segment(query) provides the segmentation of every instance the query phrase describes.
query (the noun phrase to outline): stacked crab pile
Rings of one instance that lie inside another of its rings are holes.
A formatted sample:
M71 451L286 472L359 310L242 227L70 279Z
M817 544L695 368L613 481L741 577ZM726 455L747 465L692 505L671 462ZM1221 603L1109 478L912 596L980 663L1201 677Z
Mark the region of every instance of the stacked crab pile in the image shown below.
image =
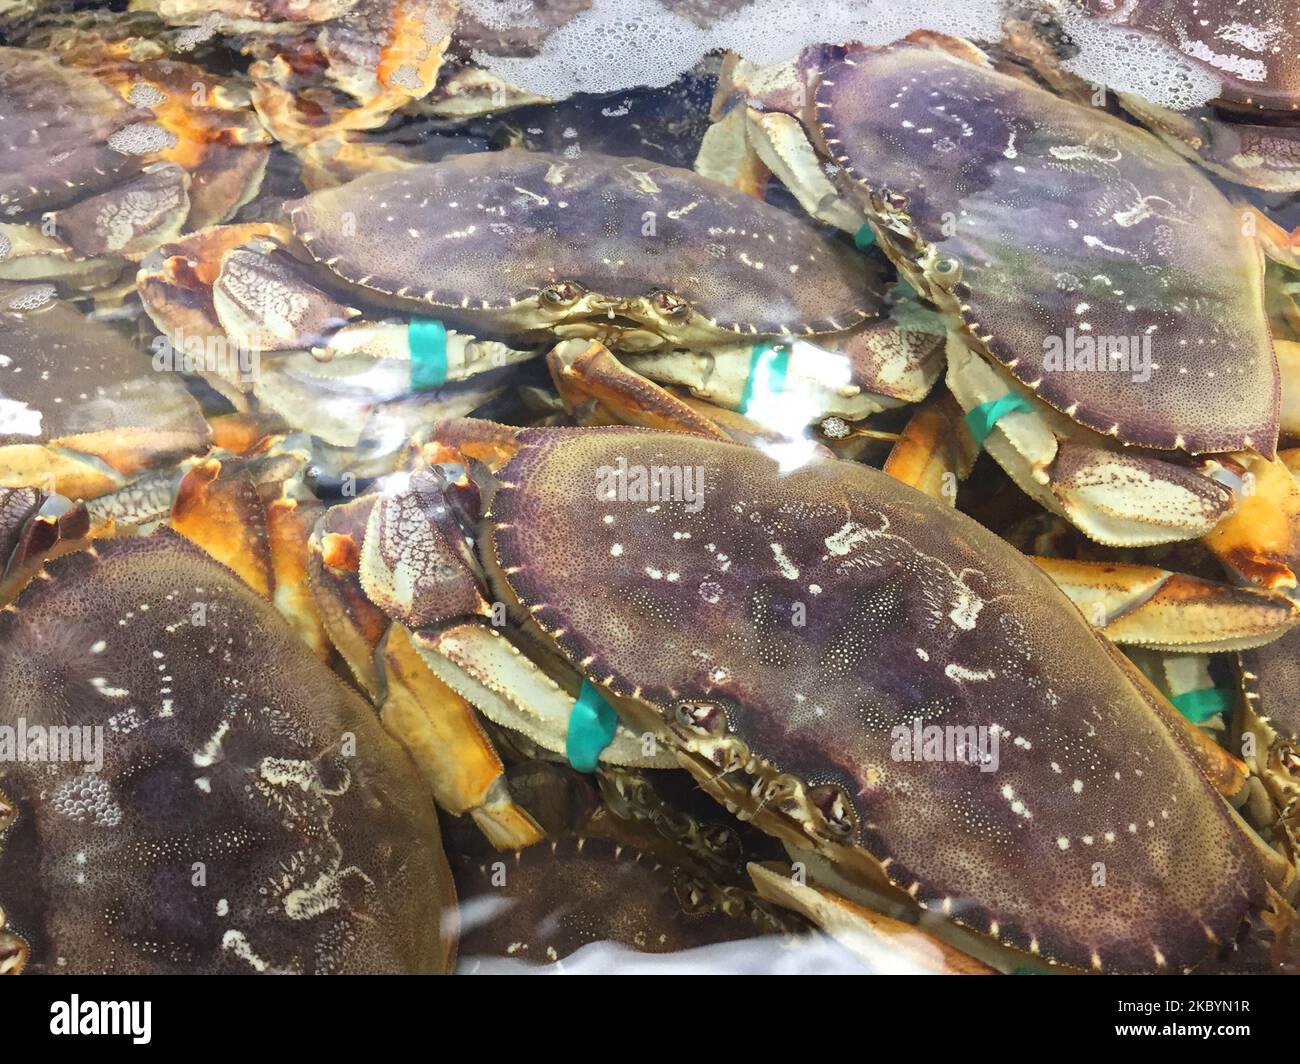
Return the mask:
M1296 36L1199 112L1176 112L1078 79L1068 26L1117 18L1106 4L1021 5L996 41L918 33L883 46L827 42L775 67L717 54L669 86L552 102L500 77L490 56L535 54L581 5L538 4L526 27L503 34L451 0L133 1L125 14L28 2L0 21L0 362L0 971L433 972L667 954L708 946L717 965L790 964L959 973L1294 971L1300 869L1300 447L1300 234L1296 224ZM1186 43L1180 3L1128 6L1124 30ZM707 27L711 4L677 5Z

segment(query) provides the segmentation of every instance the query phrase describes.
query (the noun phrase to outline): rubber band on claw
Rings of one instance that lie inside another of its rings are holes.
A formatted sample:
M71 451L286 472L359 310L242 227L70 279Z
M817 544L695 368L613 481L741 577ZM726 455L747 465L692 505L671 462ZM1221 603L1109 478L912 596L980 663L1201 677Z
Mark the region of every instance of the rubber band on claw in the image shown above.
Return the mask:
M447 332L444 324L438 319L413 318L408 324L408 343L410 351L410 376L412 390L419 391L435 389L446 383L448 370L447 349Z
M595 770L601 753L614 739L618 721L617 714L588 680L584 679L579 695L570 713L566 742L566 756L571 766L577 771L589 773Z
M965 416L966 423L973 437L977 449L982 448L997 422L1006 415L1017 412L1028 412L1033 409L1032 402L1024 396L1017 393L1009 393L996 400L980 404L970 410Z
M1232 709L1235 704L1235 692L1224 688L1205 688L1188 691L1171 698L1171 702L1178 711L1191 722L1199 724L1220 713L1226 713Z
M860 250L864 251L871 247L875 242L875 234L869 223L864 222L854 235L853 238L854 245Z
M740 414L748 413L756 398L783 392L789 367L790 351L787 347L764 341L753 346L750 366L739 407Z

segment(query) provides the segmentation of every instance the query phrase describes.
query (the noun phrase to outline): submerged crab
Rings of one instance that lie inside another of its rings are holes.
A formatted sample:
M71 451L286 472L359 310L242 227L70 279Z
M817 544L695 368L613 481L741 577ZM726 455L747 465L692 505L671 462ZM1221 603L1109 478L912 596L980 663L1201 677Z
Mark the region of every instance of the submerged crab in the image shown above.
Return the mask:
M1039 5L1048 17L1063 18L1067 43L1071 28L1081 17L1119 28L1136 41L1152 40L1172 48L1220 82L1220 95L1211 105L1181 112L1158 106L1134 93L1119 93L1124 108L1149 127L1167 143L1214 172L1241 184L1276 192L1300 192L1300 131L1295 123L1300 106L1300 32L1290 0L1260 0L1245 6L1232 0L1140 0L1118 5L1108 0L1057 0Z
M985 446L1028 494L1104 544L1145 545L1207 535L1246 497L1251 463L1272 456L1278 429L1278 375L1263 307L1261 252L1235 209L1204 176L1149 135L1095 108L1079 106L993 68L971 44L927 37L880 48L852 47L818 74L806 64L790 66L769 95L777 109L808 86L806 111L747 115L749 139L808 207L847 229L863 221L906 279L949 316L948 385L966 411L996 413ZM827 178L809 138L836 164L835 182ZM1206 225L1222 237L1211 246L1203 239Z
M439 418L467 415L504 391L513 365L536 357L534 350L519 350L452 331L439 331L438 342L444 360L440 374L418 377L412 362L412 344L420 333L405 322L368 320L302 279L302 265L277 249L276 238L288 239L281 226L255 223L204 229L165 246L143 263L136 282L144 309L163 335L154 339L155 359L178 371L201 376L242 412L255 400L263 414L278 415L291 428L311 433L317 442L315 461L336 474L367 477L387 473L409 437L429 429Z
M113 328L87 318L71 304L58 299L49 284L0 285L0 487L31 487L73 498L90 498L121 488L145 471L205 449L210 432L196 403L175 375L152 373L149 360Z
M459 971L476 972L508 960L516 964L558 963L583 947L598 943L643 953L660 954L769 936L774 949L789 951L795 944L811 946L816 936L788 914L757 899L744 873L745 850L736 831L715 818L702 820L658 797L651 783L635 773L599 782L612 798L606 802L589 779L561 766L535 761L516 766L509 771L511 789L546 830L544 841L505 856L491 847L479 833L447 816L443 820L462 918Z
M156 126L166 134L171 144L160 149L156 159L181 165L189 175L187 229L196 229L226 221L257 194L267 167L271 138L256 119L247 90L232 78L219 76L211 70L170 57L159 43L133 36L118 38L102 32L53 33L45 45L66 66L86 71L117 91L128 102L149 111Z
M1286 877L1232 817L1206 779L1172 710L1105 645L1033 565L972 521L857 463L817 460L785 475L759 451L697 437L639 430L504 429L477 421L444 426L427 454L436 461L475 455L492 465L477 509L467 483L431 466L374 502L355 563L368 596L396 620L430 670L486 713L553 749L561 748L578 681L615 706L633 741L664 743L708 793L802 851L816 850L856 883L894 888L896 896L1051 963L1118 971L1192 968L1232 940L1250 909L1263 905L1268 874ZM897 729L919 719L993 731L1002 739L1000 768L925 765L895 757ZM702 507L680 491L642 500L610 480L618 470L699 470ZM558 663L557 732L519 713L543 702L532 659ZM492 624L492 597L510 612L513 647ZM942 843L954 821L973 825L957 847ZM1090 880L1098 860L1108 869L1104 891Z
M880 329L866 320L882 310L876 267L844 245L828 240L797 218L686 171L634 159L584 155L575 160L513 151L462 157L393 174L374 175L308 196L289 207L294 234L276 233L274 243L244 246L243 232L194 239L198 269L167 264L140 275L145 306L163 330L178 328L167 293L196 274L211 291L212 316L235 341L274 349L312 350L319 358L400 359L413 366L411 320L434 315L452 329L435 359L448 379L530 356L524 349L544 339L593 338L625 355L645 354L637 371L724 403L739 404L761 343L790 345L791 381L812 376L831 397L815 399L809 420L831 413L859 418L890 403L919 400L939 373L939 332L916 311ZM571 395L593 394L635 404L636 382L567 373L565 387ZM474 344L468 333L497 336L510 346Z
M25 735L26 753L0 765L0 888L6 968L39 972L435 972L450 969L455 950L452 884L429 799L404 751L381 731L368 708L299 643L265 602L207 556L168 531L150 537L106 544L58 559L0 617L0 723Z
M0 136L15 164L0 181L0 206L6 218L0 226L0 279L19 280L48 277L88 286L112 280L126 260L137 260L151 248L178 235L189 220L219 220L234 212L260 180L266 157L265 134L237 117L239 102L219 85L195 90L198 69L137 60L119 49L83 42L82 50L70 49L69 58L95 69L92 74L38 52L0 47L0 108L8 117ZM204 91L201 105L191 98Z
M457 12L457 0L329 0L325 2L271 3L224 0L214 5L190 0L132 0L132 10L155 12L170 24L187 26L189 48L219 33L231 47L254 59L249 68L253 100L263 123L280 143L305 161L308 174L325 176L342 163L328 159L353 153L355 134L382 126L399 109L430 94L437 83Z

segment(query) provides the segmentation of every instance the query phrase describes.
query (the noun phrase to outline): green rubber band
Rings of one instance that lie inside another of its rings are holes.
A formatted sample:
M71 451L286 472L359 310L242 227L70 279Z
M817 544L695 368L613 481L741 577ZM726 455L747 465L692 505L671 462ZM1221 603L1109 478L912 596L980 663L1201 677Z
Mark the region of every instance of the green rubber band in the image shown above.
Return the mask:
M1171 702L1185 718L1194 723L1201 723L1219 713L1225 713L1233 708L1236 698L1235 691L1223 688L1206 688L1188 691L1173 697Z
M858 249L864 251L871 247L875 241L875 234L868 223L864 222L854 235L853 242Z
M1014 392L1005 395L996 400L980 404L966 413L965 420L972 435L977 449L982 448L997 421L1008 414L1015 412L1029 411L1033 409L1031 401L1022 395Z
M446 383L448 370L447 353L447 335L445 325L438 319L412 318L408 326L408 341L411 365L410 376L412 389L416 391L435 389Z
M781 393L784 389L789 367L790 348L765 341L753 346L749 372L738 410L746 414L757 396Z
M601 752L613 741L618 723L617 715L589 681L584 678L579 695L570 713L566 742L566 756L571 766L578 771L588 773L595 770Z

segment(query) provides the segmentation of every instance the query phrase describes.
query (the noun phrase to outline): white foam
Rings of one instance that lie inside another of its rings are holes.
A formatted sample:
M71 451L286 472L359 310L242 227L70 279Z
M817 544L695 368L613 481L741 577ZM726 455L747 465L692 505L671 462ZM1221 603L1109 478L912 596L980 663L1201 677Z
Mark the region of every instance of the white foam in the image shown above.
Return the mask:
M122 154L136 156L148 155L174 147L178 140L177 135L151 122L141 122L126 126L112 133L107 140L108 146Z
M1075 11L1060 9L1057 18L1079 48L1079 54L1062 64L1072 73L1094 84L1143 98L1162 107L1183 111L1204 105L1222 94L1222 83L1212 72L1153 35L1092 20Z
M815 5L792 5L786 0L756 0L705 29L663 7L659 0L593 0L593 6L550 34L534 57L500 57L476 51L475 60L497 76L533 94L560 100L578 92L609 93L640 86L661 87L670 84L710 53L730 49L755 64L766 65L794 60L805 47L818 44L889 44L920 28L977 41L997 41L1001 36L1002 0L925 0L904 4L894 0L831 0ZM1221 94L1221 84L1211 71L1153 36L1090 19L1054 0L1042 0L1079 45L1080 53L1064 65L1084 79L1180 111L1201 105ZM476 0L469 5L482 21L487 13L496 29L511 24L511 3L489 4ZM1258 38L1243 25L1235 30L1239 37Z
M887 44L920 27L970 38L997 39L1000 25L998 0L925 0L904 6L895 0L857 0L810 5L792 5L786 0L757 0L704 29L650 0L594 0L592 7L549 35L536 56L519 58L476 53L475 60L500 77L534 94L560 99L577 92L607 93L637 86L662 87L672 83L712 51L733 50L756 64L770 64L794 59L803 48L813 44L860 41L869 44Z

